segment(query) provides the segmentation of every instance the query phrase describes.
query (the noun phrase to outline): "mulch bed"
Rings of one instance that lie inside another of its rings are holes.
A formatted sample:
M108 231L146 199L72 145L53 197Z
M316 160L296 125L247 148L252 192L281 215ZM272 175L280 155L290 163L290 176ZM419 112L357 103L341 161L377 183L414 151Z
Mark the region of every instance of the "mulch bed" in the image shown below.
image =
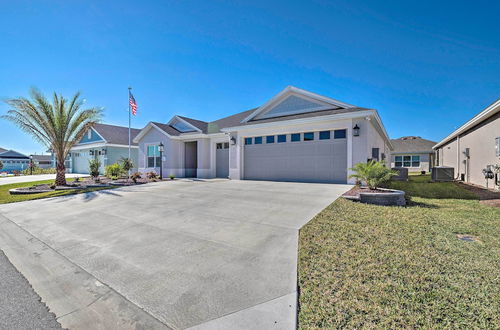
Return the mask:
M480 203L486 205L494 207L499 207L500 209L500 192L498 191L494 191L478 186L470 184L460 182L457 184L461 187L474 193L479 197L480 201Z

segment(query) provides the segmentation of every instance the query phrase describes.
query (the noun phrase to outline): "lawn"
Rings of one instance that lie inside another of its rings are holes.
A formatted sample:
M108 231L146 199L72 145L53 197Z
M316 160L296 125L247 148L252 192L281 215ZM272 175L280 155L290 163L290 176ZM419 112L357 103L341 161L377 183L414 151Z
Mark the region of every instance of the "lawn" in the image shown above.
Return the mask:
M500 300L498 276L500 266L500 209L480 204L475 195L453 183L428 183L429 176L414 176L407 182L395 182L390 185L394 188L405 190L412 199L407 207L386 207L362 204L342 199L337 200L319 214L300 231L299 252L299 325L300 329L326 328L500 328ZM477 238L477 242L460 241L456 234L469 234Z
M85 189L66 190L62 191L62 190L50 192L34 194L20 195L10 195L9 190L13 188L28 187L36 184L40 184L53 183L55 180L46 180L44 181L27 182L12 184L4 185L0 185L0 204L10 203L38 199L52 197L69 195L74 194L78 194L87 192L100 190L107 189L112 189L112 187L97 187ZM68 182L75 180L73 179L67 179Z

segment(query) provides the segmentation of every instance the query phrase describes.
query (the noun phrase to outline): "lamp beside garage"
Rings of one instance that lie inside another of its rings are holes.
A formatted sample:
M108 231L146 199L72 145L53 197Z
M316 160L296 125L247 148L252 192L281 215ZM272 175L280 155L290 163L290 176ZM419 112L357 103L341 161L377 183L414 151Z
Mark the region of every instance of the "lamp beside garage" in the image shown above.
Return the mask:
M163 157L162 155L164 150L164 146L162 142L160 142L159 146L158 144L158 149L160 156L160 174L159 172L160 180L164 179L163 178L162 175L162 166L163 168L162 163L163 159L161 158Z
M356 124L353 128L353 136L359 136L360 127Z

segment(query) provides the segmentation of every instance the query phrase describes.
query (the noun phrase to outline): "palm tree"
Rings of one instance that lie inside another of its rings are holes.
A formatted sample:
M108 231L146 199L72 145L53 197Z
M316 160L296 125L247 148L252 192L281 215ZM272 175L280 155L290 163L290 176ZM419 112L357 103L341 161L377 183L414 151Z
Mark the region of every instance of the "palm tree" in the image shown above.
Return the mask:
M102 115L102 108L95 108L81 109L84 102L80 97L80 93L78 91L69 101L62 96L55 93L51 104L37 89L33 88L30 91L30 99L22 97L5 100L11 108L6 114L0 117L9 120L28 133L55 153L56 159L56 185L66 185L65 170L65 160L71 149L83 136L89 128L99 121Z

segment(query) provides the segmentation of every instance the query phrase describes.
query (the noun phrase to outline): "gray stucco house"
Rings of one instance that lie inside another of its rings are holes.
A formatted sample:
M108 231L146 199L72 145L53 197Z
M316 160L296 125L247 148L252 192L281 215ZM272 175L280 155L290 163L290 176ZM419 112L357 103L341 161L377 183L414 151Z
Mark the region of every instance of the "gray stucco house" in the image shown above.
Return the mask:
M483 169L491 168L496 165L500 165L500 98L434 146L437 163L442 166L449 166L455 169L456 178L464 181L483 186L487 185L491 188L495 186L500 189L500 175L497 174L496 178L486 180Z
M436 142L424 139L418 136L407 136L396 139L392 139L391 142L394 148L391 155L391 167L402 167L407 168L409 172L419 172L424 171L429 172L431 167L434 165L434 152L432 148L436 143Z
M72 148L69 156L66 162L67 172L89 174L89 160L95 158L101 160L101 174L103 174L105 166L118 162L123 157L128 157L128 127L119 126L97 123L90 129L86 133L80 141ZM137 143L132 142L131 147L131 158L137 168L138 162L138 147ZM131 130L131 139L133 140L141 130L133 128Z
M157 171L162 166L164 177L171 174L180 177L214 178L216 177L237 179L345 183L354 181L348 178L352 165L372 158L387 161L393 147L376 110L358 107L291 86L290 85L260 107L237 113L231 116L208 122L177 115L165 123L151 122L133 139L138 146L138 163L140 172ZM164 144L164 155L160 158L158 145Z

